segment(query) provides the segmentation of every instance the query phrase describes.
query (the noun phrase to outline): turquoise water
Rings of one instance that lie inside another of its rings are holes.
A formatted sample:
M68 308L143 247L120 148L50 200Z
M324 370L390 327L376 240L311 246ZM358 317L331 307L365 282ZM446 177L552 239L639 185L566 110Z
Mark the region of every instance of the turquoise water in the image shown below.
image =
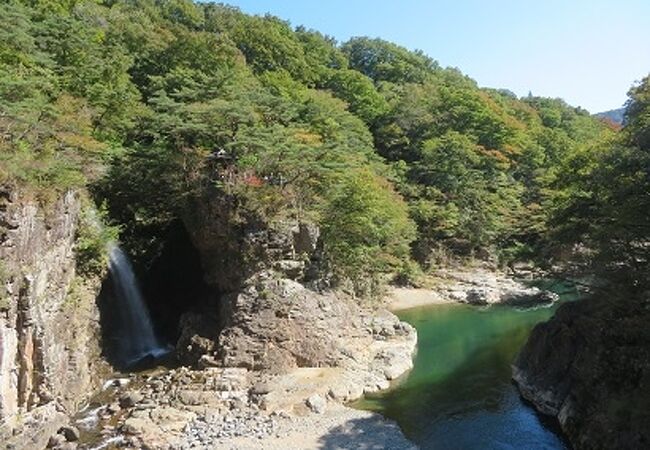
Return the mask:
M418 330L418 351L413 369L406 380L391 391L363 399L353 406L379 412L397 422L407 437L424 449L483 449L565 449L567 445L532 408L523 402L511 380L511 364L535 324L549 318L557 307L523 310L500 306L485 308L462 305L438 305L407 310L398 314L401 319L413 325ZM575 296L574 290L564 288L563 301Z

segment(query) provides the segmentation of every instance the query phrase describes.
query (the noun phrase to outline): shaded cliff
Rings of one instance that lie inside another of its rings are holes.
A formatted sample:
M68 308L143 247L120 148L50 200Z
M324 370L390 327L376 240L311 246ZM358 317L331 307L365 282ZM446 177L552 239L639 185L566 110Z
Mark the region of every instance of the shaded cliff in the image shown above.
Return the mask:
M595 298L563 305L549 321L536 326L513 366L513 376L523 396L541 412L556 417L568 438L576 449L641 449L650 447L650 327L650 295L646 292L614 298L610 295L600 294Z
M320 229L313 223L299 220L288 213L284 217L271 219L249 209L243 198L225 195L217 191L208 190L204 195L193 199L183 214L183 220L193 243L201 257L205 281L222 292L230 292L238 290L244 281L254 274L266 269L275 268L292 278L305 279L316 277L323 278L324 274L315 267L322 256L320 250Z
M27 199L17 190L4 189L0 193L0 259L2 266L2 282L0 286L0 441L17 444L18 448L43 448L48 438L66 419L66 414L75 410L97 383L97 373L100 367L99 316L95 303L95 286L77 276L74 248L81 210L81 199L78 193L68 192L46 207Z
M321 258L322 243L320 229L312 223L288 217L280 221L266 222L257 218L247 217L227 199L217 197L198 201L183 218L193 243L200 255L204 279L213 294L204 297L193 310L182 315L180 322L180 338L177 345L179 359L185 364L202 367L210 366L239 367L276 373L285 373L299 367L340 367L355 359L374 358L377 349L361 349L378 336L380 341L389 341L396 347L404 344L404 353L391 359L387 365L396 367L392 374L380 376L369 384L382 384L408 369L411 364L410 356L415 339L414 330L386 311L374 311L361 305L348 293L329 289L329 273ZM356 349L357 341L364 342Z

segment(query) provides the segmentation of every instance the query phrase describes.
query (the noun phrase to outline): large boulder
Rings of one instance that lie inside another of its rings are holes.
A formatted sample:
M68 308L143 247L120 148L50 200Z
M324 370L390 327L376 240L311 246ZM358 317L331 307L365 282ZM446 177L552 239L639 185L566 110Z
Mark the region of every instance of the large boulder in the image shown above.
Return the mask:
M298 282L285 278L274 272L267 271L257 274L248 280L240 292L226 296L223 300L224 317L228 320L218 339L218 359L225 365L283 372L296 367L338 366L344 357L340 351L340 346L347 333L362 328L356 305L338 298L333 294L321 294L308 289Z
M463 298L462 296L460 297L461 301L471 304L476 305L488 305L494 303L500 302L500 296L498 291L489 287L477 287L475 288L471 288L466 291Z
M411 354L416 339L414 329L387 311L370 311L359 306L355 300L340 293L323 293L314 291L274 271L263 271L246 280L239 292L226 295L222 298L220 316L224 322L219 324L204 314L188 314L182 319L183 329L177 349L182 362L201 368L206 360L223 367L238 367L278 374L302 367L341 367L359 363L380 374L382 379L393 379L412 367Z
M176 346L176 356L182 364L198 366L203 357L209 356L216 347L216 342L220 329L218 321L212 315L198 312L190 311L182 315L179 322L179 336Z
M552 319L535 327L513 366L513 377L524 397L533 403L540 412L556 417L574 447L578 449L633 449L650 448L650 326L650 297L647 293L642 295L634 294L626 298L603 297L564 304L558 310Z
M500 303L512 306L526 308L540 306L549 306L559 300L559 295L549 291L540 289L535 287L529 288L525 288L516 289L511 291L507 291L501 294L500 299Z

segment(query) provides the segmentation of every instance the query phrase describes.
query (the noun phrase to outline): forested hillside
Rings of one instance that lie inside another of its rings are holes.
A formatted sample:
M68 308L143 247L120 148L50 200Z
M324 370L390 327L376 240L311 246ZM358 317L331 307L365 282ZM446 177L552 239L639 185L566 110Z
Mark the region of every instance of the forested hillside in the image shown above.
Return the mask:
M617 135L588 147L569 157L560 176L561 182L549 227L549 240L558 245L565 243L580 243L587 250L587 258L593 269L604 278L617 281L618 286L622 285L631 288L644 295L650 281L649 265L650 249L650 76L648 76L630 90L625 115L625 128Z
M615 234L618 244L607 251L638 259L632 252L647 247L648 81L633 90L624 137L586 112L557 99L517 96L506 90L483 89L456 69L442 68L430 57L379 39L360 37L341 44L318 32L293 26L273 16L249 16L229 6L180 0L77 1L73 0L4 1L0 23L0 183L20 183L45 202L53 191L89 185L98 203L106 203L111 220L122 228L122 240L145 259L155 253L159 234L196 196L217 195L231 199L242 222L273 222L288 217L304 217L321 225L326 261L337 276L353 278L399 272L404 280L452 255L477 255L504 263L552 249L549 239L569 245L587 239L594 244Z
M596 117L603 119L608 120L617 125L623 125L625 112L625 108L620 108L606 111L595 114Z

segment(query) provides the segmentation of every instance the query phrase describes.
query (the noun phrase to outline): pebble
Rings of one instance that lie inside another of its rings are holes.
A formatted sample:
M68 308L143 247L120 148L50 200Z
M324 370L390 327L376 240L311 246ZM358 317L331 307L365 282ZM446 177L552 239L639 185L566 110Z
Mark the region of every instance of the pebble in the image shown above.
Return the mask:
M59 429L57 433L61 435L69 442L79 441L80 435L79 429L73 426L64 426Z
M57 448L64 444L66 442L66 438L63 435L59 434L55 434L50 437L47 446L47 448Z
M228 448L233 439L250 439L261 443L253 446L267 447L267 439L281 439L310 429L314 423L337 425L341 419L335 415L338 402L359 398L365 389L370 392L387 387L390 379L396 377L405 369L400 358L396 358L393 353L381 350L387 346L408 361L416 340L413 329L401 325L396 318L376 318L369 315L359 321L360 348L341 348L341 361L346 370L344 378L313 393L295 397L300 412L313 412L303 417L294 416L282 410L277 410L268 415L261 410L264 400L275 395L268 376L262 377L245 369L210 367L197 371L182 367L153 374L141 374L134 376L130 386L109 390L110 397L102 399L105 405L100 412L100 420L97 426L97 435L101 434L101 444L120 437L122 445L143 448L148 443L155 449L158 442L176 449ZM376 345L372 340L383 340L376 350L368 354L363 351L368 344ZM158 429L165 430L158 441Z
M144 399L141 393L135 392L128 392L120 396L119 401L120 407L125 408L133 407Z
M326 400L321 396L317 394L313 394L315 395L310 396L306 401L307 406L309 407L311 411L315 413L320 414L324 413L326 408Z

